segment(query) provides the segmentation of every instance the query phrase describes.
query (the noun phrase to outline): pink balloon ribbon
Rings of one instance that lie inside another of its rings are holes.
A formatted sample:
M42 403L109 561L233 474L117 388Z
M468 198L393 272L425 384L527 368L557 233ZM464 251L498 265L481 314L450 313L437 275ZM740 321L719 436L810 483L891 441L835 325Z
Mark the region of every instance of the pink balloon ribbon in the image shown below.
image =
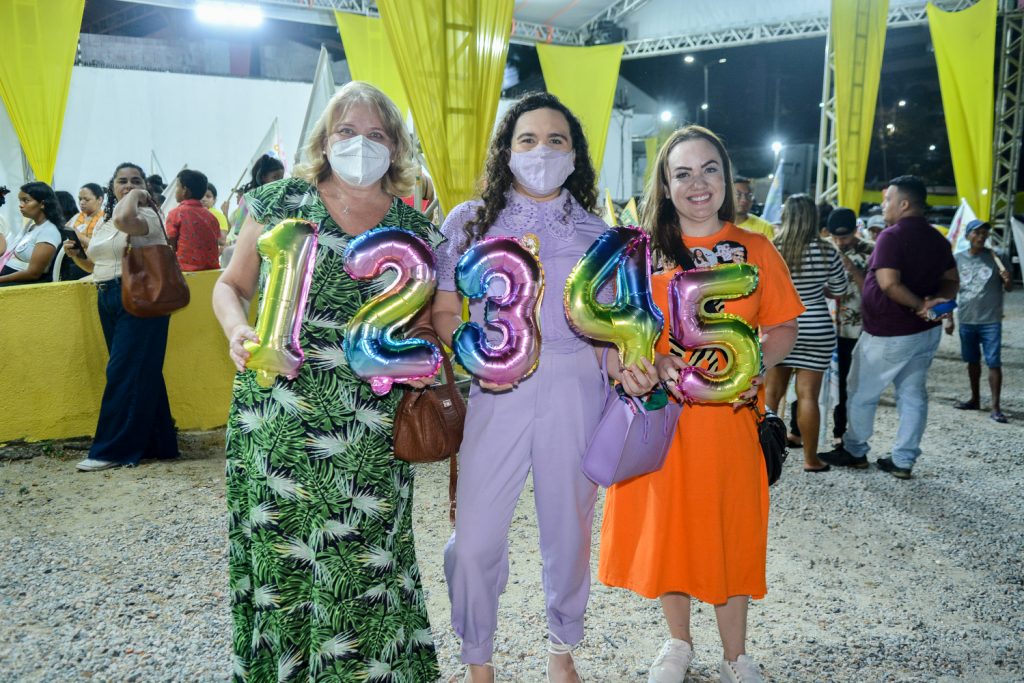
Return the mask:
M456 266L455 278L458 290L463 296L473 299L486 298L484 324L488 329L501 333L501 342L491 343L482 326L475 322L465 322L454 332L452 345L455 358L469 373L482 380L497 384L512 384L530 375L539 363L541 339L537 316L544 289L544 271L538 258L517 240L505 237L482 239L463 254ZM504 293L500 296L487 296L492 280L504 284Z
M280 375L295 380L304 361L304 354L299 341L302 320L312 279L318 236L318 227L308 221L293 218L283 220L257 238L257 248L261 258L269 264L269 271L261 298L256 327L259 343L247 341L242 344L251 355L245 364L247 368L256 371L256 380L263 387L271 387Z
M750 294L758 286L758 271L755 265L745 264L728 264L682 271L673 278L670 285L670 314L672 334L687 352L702 348L713 348L722 352L726 359L724 368L716 373L694 366L683 369L679 383L679 389L687 401L705 403L728 403L737 401L740 395L751 387L751 380L761 372L762 362L760 342L755 329L740 316L726 313L707 313L704 305L710 299L736 299Z
M374 393L381 395L388 393L393 384L431 377L437 373L441 360L437 347L425 340L417 338L397 339L396 335L432 298L436 285L436 276L432 251L426 243L410 231L394 227L383 227L370 230L352 240L345 252L345 269L355 279L365 280L378 277L389 268L398 276L388 288L364 304L350 320L347 327L344 346L349 365L354 374L369 382Z

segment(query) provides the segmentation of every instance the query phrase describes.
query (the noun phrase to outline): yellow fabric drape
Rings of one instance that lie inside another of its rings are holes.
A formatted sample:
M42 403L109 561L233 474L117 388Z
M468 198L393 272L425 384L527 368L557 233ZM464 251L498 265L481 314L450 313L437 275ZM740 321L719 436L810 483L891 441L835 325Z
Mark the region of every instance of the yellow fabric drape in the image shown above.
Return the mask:
M28 161L37 180L52 183L84 6L84 0L2 0L0 7L0 94Z
M335 17L345 54L353 80L365 81L377 87L390 97L404 115L409 113L409 101L401 79L396 61L389 44L381 19L352 13L335 11Z
M604 151L624 45L620 44L586 47L557 46L538 43L537 51L547 90L559 98L581 121L588 143L591 158L598 176L601 172Z
M483 169L503 77L511 29L513 0L422 0L412 3L401 0L378 0L378 6L410 105L418 134L441 206L446 212L475 195L475 183Z
M659 136L649 136L644 139L646 165L644 173L644 184L645 188L654 169L660 144Z
M616 209L609 190L606 187L605 194L605 201L604 214L602 217L605 223L611 227L614 227L618 225L617 214Z
M872 134L886 32L888 8L888 0L832 0L830 25L835 67L834 74L839 205L859 213Z
M994 70L997 6L997 0L982 0L966 10L954 13L941 11L930 3L927 7L928 21L935 53L947 130L958 194L968 202L980 219L986 221L990 218L993 165Z

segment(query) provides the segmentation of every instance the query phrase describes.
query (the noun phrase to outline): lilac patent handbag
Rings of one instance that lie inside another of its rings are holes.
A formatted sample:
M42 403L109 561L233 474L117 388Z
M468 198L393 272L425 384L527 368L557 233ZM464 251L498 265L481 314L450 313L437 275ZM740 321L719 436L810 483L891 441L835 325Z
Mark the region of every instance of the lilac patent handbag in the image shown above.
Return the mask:
M602 358L601 367L605 390L605 403L599 423L591 437L581 463L582 472L594 483L606 487L624 480L659 470L662 466L673 438L682 409L682 405L669 400L666 405L656 410L646 410L641 399L626 395L620 395L608 381L606 366L607 349Z

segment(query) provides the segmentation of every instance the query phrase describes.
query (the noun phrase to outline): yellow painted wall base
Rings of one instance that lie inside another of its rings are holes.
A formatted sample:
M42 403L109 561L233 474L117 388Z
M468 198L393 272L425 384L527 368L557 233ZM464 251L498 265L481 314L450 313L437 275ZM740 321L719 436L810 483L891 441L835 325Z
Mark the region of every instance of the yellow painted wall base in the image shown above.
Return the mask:
M15 440L37 441L92 436L96 426L108 357L97 312L96 287L90 283L73 282L0 288L0 443ZM210 429L226 424L234 368L227 354L227 344L211 308L212 289L220 271L185 273L192 294L189 307L172 315L164 369L173 418L180 430Z

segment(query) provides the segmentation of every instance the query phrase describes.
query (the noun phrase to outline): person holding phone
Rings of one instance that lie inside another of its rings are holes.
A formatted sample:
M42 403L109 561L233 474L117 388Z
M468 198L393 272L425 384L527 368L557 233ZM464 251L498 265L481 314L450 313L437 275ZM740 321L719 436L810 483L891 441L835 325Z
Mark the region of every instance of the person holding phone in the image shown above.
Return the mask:
M125 311L121 302L121 266L129 234L135 247L167 243L155 203L147 190L144 171L135 163L122 163L117 167L108 187L110 198L103 222L96 228L84 254L79 243L70 239L64 242L65 251L83 271L92 272L98 291L98 314L110 357L106 369L106 381L95 436L87 458L76 464L79 471L95 471L136 464L144 458L169 459L178 457L177 439L162 372L170 317L138 318Z
M883 195L882 212L888 226L880 235L868 263L862 294L863 332L854 349L848 381L847 428L842 445L818 457L828 464L864 469L869 466L867 458L875 413L882 392L892 383L895 389L899 425L891 456L877 459L878 468L900 479L908 479L921 451L919 446L926 425L928 408L926 382L927 374L941 338L941 317L930 310L937 305L954 300L959 288L959 277L950 244L925 218L927 190L922 178L906 175L891 180Z

